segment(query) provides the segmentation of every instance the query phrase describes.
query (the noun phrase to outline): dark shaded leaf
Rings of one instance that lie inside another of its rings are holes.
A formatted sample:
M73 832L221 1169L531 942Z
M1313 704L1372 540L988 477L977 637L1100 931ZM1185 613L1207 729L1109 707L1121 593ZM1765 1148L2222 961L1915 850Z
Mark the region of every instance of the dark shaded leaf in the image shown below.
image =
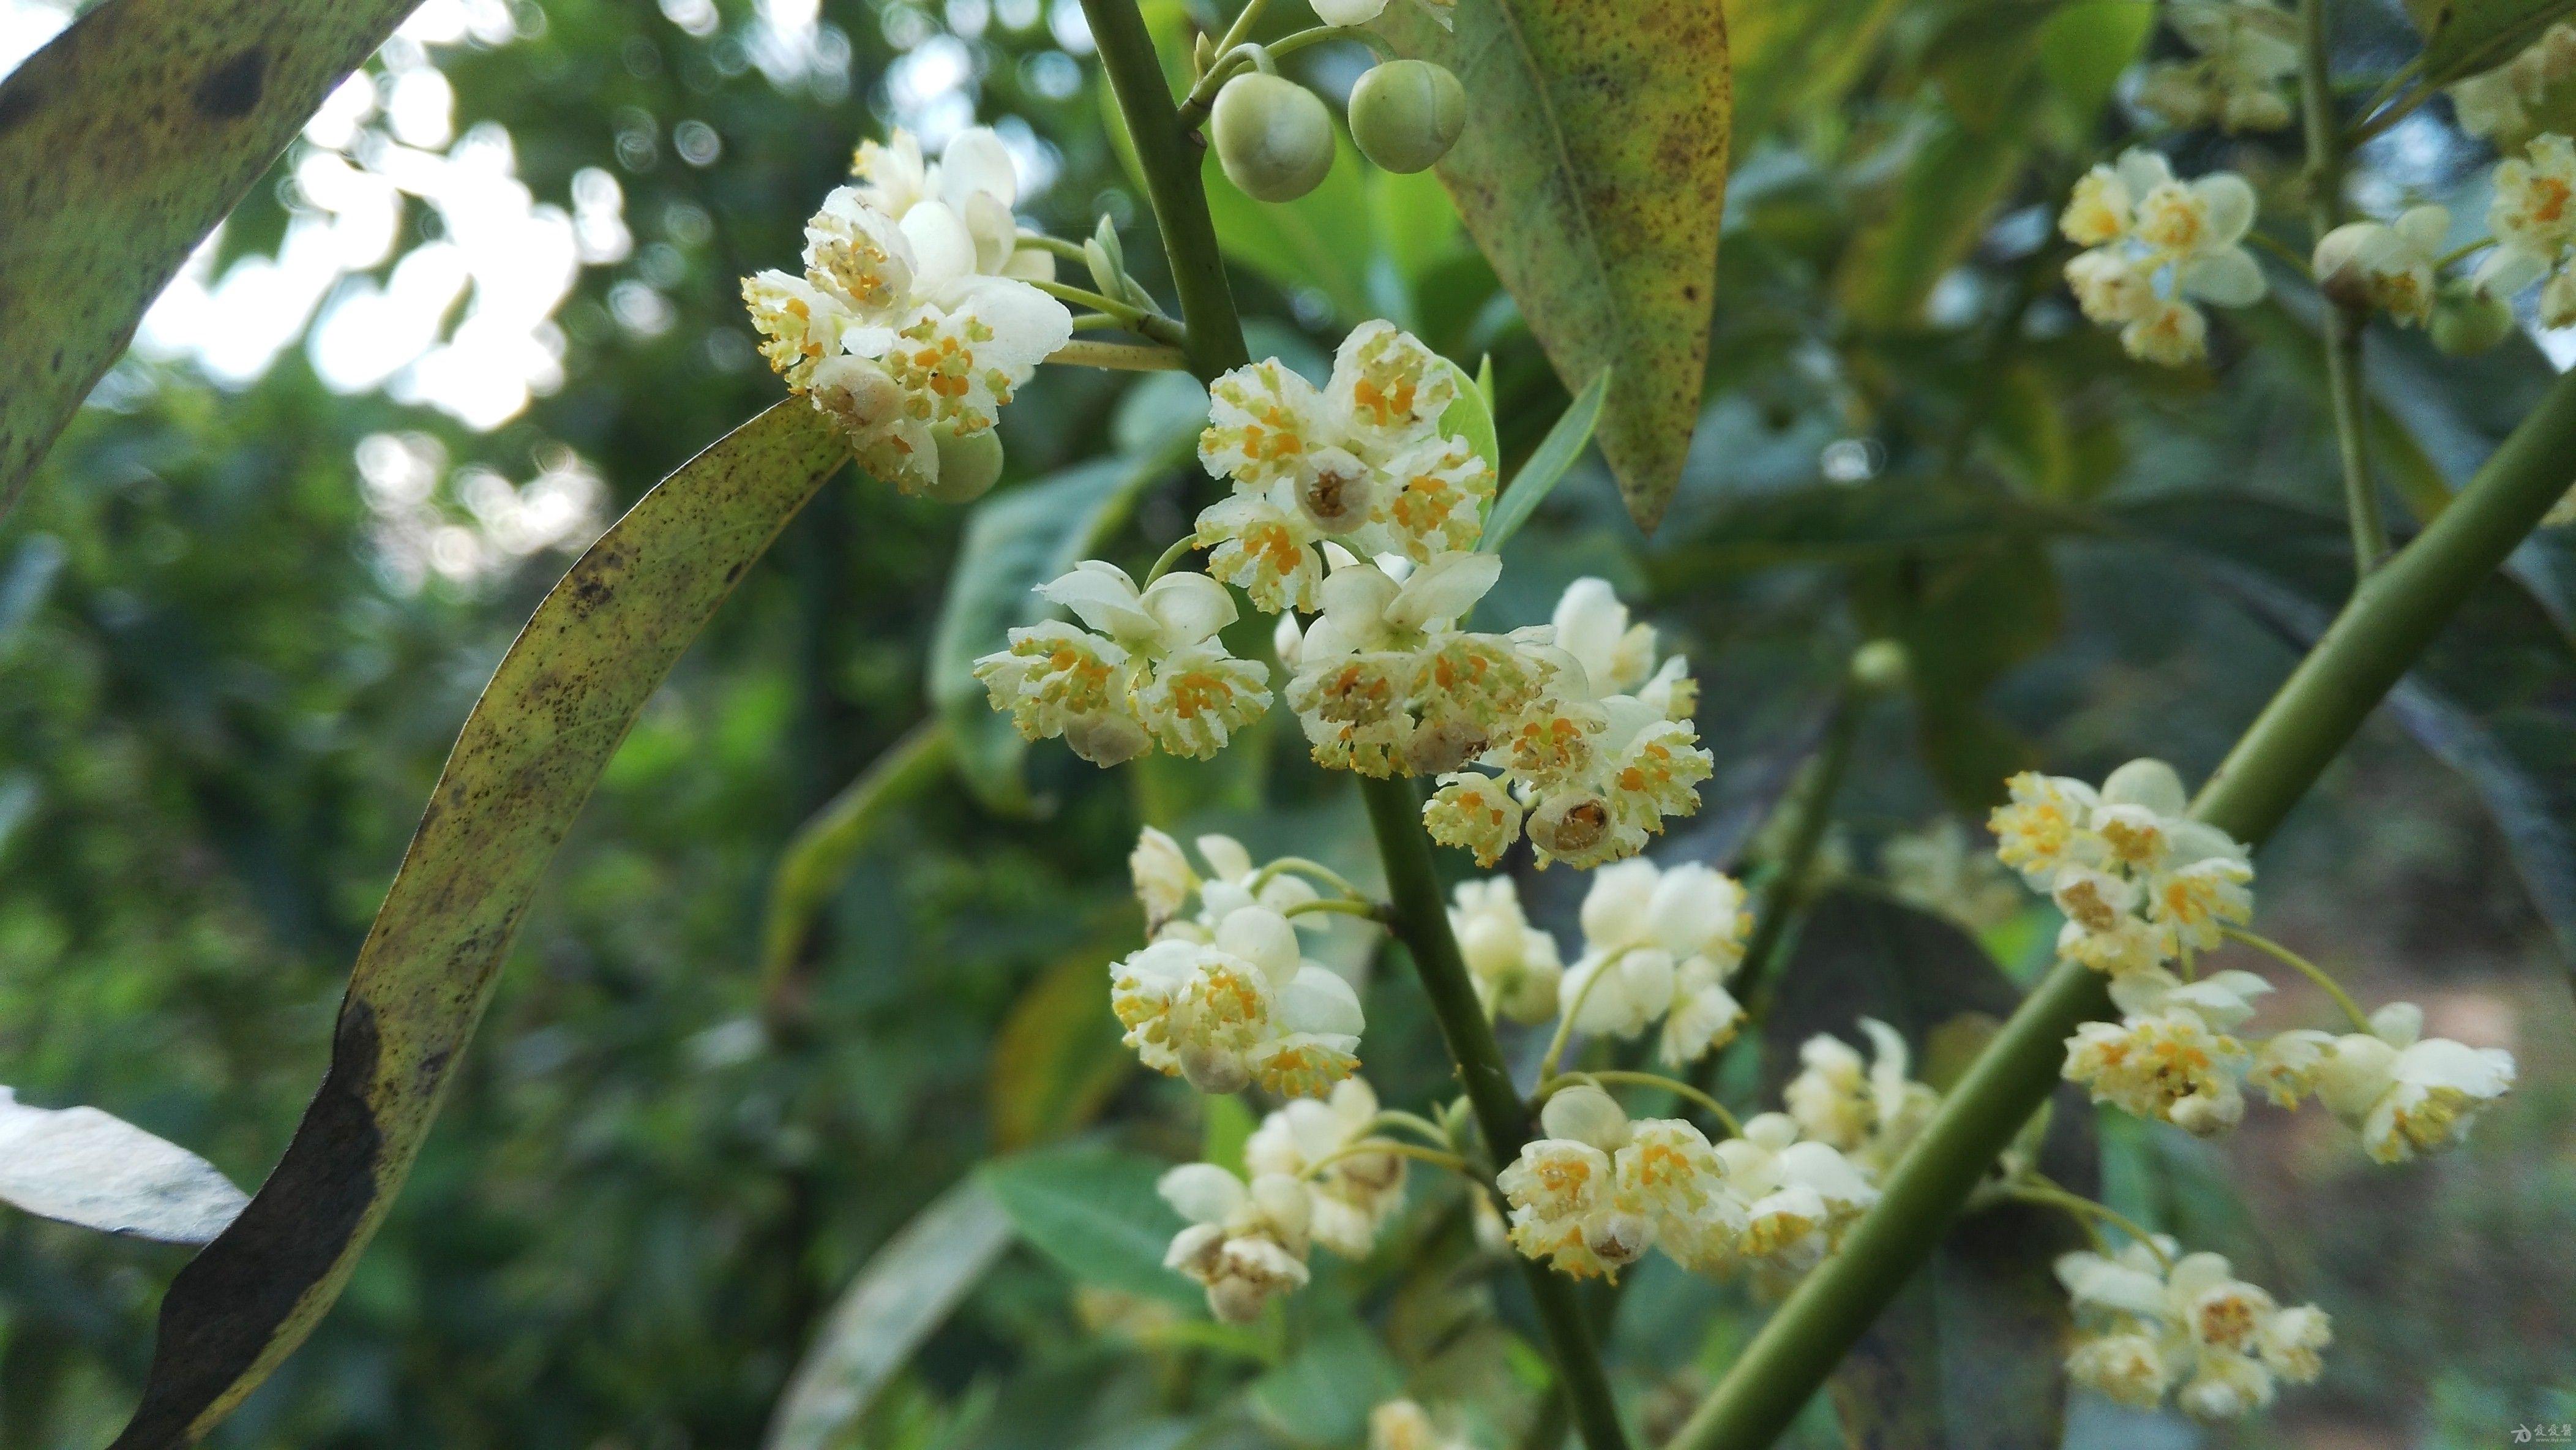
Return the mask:
M1494 504L1479 545L1481 551L1499 553L1581 455L1597 424L1611 375L1604 371L1576 395Z
M1180 1305L1201 1305L1203 1296L1192 1281L1163 1265L1164 1253L1183 1223L1154 1189L1166 1166L1152 1160L1089 1143L1029 1151L986 1164L979 1176L1028 1242L1075 1280Z
M848 455L817 412L794 400L775 406L704 451L650 492L577 561L536 610L469 716L354 970L334 1036L331 1066L284 1157L238 1220L177 1276L162 1305L157 1349L140 1407L116 1446L136 1450L191 1441L224 1416L302 1342L332 1303L403 1182L492 991L497 972L550 859L644 702L750 565Z

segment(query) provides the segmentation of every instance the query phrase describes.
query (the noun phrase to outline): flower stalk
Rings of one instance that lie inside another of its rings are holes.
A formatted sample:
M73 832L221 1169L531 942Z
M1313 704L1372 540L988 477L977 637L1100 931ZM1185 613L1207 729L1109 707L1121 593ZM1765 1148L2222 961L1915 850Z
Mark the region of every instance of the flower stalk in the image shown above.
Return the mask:
M1674 1439L1668 1450L1755 1450L1772 1442L1937 1244L1988 1168L2057 1084L2069 1033L2110 1010L2105 977L2070 961L2048 974L1963 1076L1885 1181L1882 1199L1765 1325ZM2469 595L2536 526L2576 473L2576 376L2562 378L2480 469L2449 509L2359 586L2349 604L2238 742L2194 803L2192 814L2251 845L2270 834Z
M2367 459L2363 361L2365 311L2337 296L2333 278L2319 278L2328 387L2357 576L2366 576L2386 559L2390 541ZM2342 223L2343 140L2334 112L2323 0L2301 0L2302 50L2300 85L2312 232L2320 240Z
M1205 382L1250 360L1201 183L1200 152L1164 81L1136 0L1080 0L1104 68L1142 169L1179 303L1189 368ZM1414 962L1494 1163L1508 1162L1530 1135L1531 1111L1514 1086L1449 926L1416 792L1401 779L1364 778L1359 781L1383 859L1393 929ZM1627 1450L1628 1442L1604 1371L1594 1331L1568 1280L1525 1258L1519 1264L1547 1336L1562 1399L1589 1450ZM1250 0L1234 28L1247 32L1261 0Z

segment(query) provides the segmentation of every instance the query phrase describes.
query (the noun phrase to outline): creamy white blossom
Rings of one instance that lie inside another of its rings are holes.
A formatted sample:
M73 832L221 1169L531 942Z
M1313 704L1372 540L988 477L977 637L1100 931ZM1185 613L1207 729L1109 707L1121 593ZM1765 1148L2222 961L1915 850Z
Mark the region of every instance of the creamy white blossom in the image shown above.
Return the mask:
M2237 1124L2244 1112L2243 1086L2251 1055L2229 1031L2253 1013L2251 998L2272 989L2258 974L2224 970L2187 983L2156 967L2114 976L2110 994L2123 1015L2119 1023L2086 1022L2069 1041L2063 1077L2087 1087L2095 1101L2111 1103L2135 1115L2169 1122L2197 1135L2215 1134Z
M1680 1119L1631 1120L1603 1090L1581 1083L1554 1093L1540 1111L1543 1137L1526 1145L1497 1181L1511 1206L1510 1241L1521 1252L1576 1277L1611 1276L1657 1246L1692 1273L1717 1274L1732 1268L1741 1257L1748 1218L1742 1198L1729 1183L1725 1161L1696 1127Z
M2272 1402L2276 1381L2311 1382L2321 1370L2320 1352L2332 1341L2328 1316L2313 1306L2280 1307L2270 1293L2235 1276L2227 1259L2208 1252L2177 1256L2174 1241L2161 1235L2151 1244L2134 1241L2115 1256L2083 1251L2060 1256L2055 1271L2070 1295L2080 1334L2066 1364L2072 1379L2130 1408L2155 1409L2171 1390L2178 1407L2199 1419L2220 1420L2239 1417Z
M1202 574L1170 572L1140 590L1124 571L1103 561L1088 560L1038 590L1049 601L1072 610L1091 631L1053 621L1009 631L1007 648L976 660L973 674L986 685L993 708L1009 712L1019 733L1032 740L1063 737L1076 753L1101 766L1121 763L1156 745L1172 754L1205 759L1268 708L1271 698L1264 666L1228 654L1217 632L1237 618L1236 606L1225 588Z
M1348 1151L1369 1141L1379 1113L1379 1099L1365 1081L1354 1076L1339 1082L1325 1099L1294 1099L1266 1116L1245 1144L1246 1169L1255 1176L1286 1175L1302 1184L1308 1197L1307 1222L1314 1242L1346 1258L1359 1259L1369 1253L1383 1224L1402 1206L1408 1161L1398 1154Z
M1450 1436L1442 1434L1429 1413L1420 1404L1408 1399L1383 1402L1372 1409L1368 1423L1368 1450L1472 1450L1472 1443L1463 1436Z
M1919 830L1890 837L1880 846L1879 861L1891 894L1910 905L1946 918L1975 933L1988 930L2012 919L2022 908L2024 897L2013 877L1992 856L1974 847L1968 828L1955 818L1945 816Z
M2257 202L2250 186L2234 172L2214 172L2186 183L2175 177L2162 155L2132 148L2113 165L2098 165L2078 182L2059 223L2066 237L2087 249L2067 265L2066 277L2086 315L2099 325L2120 328L2123 345L2133 356L2167 365L2186 364L2205 355L2206 320L2196 303L2233 307L2250 305L2266 294L2265 278L2242 242L2254 220Z
M2495 296L2508 298L2534 283L2545 283L2541 296L2542 323L2554 327L2576 322L2576 290L2567 267L2568 250L2576 241L2576 145L2567 136L2551 133L2532 138L2523 155L2505 158L2496 165L2487 221L2497 241L2472 274L2474 284Z
M2506 63L2448 87L2456 119L2463 130L2502 144L2530 128L2532 110L2543 105L2553 89L2576 77L2576 25L2559 20Z
M1145 1066L1184 1078L1202 1091L1227 1094L1254 1082L1278 1096L1318 1096L1357 1068L1356 1047L1365 1022L1356 993L1338 973L1304 958L1290 920L1263 905L1246 905L1224 916L1208 942L1170 934L1111 965L1111 1005Z
M1684 1066L1732 1038L1745 1014L1725 985L1740 965L1750 921L1741 884L1703 864L1689 863L1666 870L1644 860L1631 860L1598 870L1581 909L1586 950L1558 985L1561 1005L1577 1030L1631 1038L1661 1020L1659 1054L1668 1065Z
M1859 1169L1830 1144L1801 1138L1797 1122L1784 1113L1763 1113L1744 1122L1742 1135L1717 1144L1714 1150L1726 1169L1729 1185L1747 1205L1742 1251L1747 1258L1762 1260L1774 1274L1803 1274L1821 1260L1880 1195Z
M1939 1101L1934 1089L1910 1077L1910 1052L1903 1037L1883 1021L1864 1017L1857 1024L1873 1046L1869 1060L1840 1039L1823 1033L1810 1038L1799 1048L1800 1072L1783 1087L1783 1105L1805 1138L1831 1145L1874 1173L1886 1170L1930 1118Z
M1224 1323L1256 1322L1269 1299L1305 1286L1310 1276L1306 1261L1309 1244L1308 1199L1305 1187L1290 1174L1259 1174L1249 1182L1216 1165L1196 1162L1171 1169L1157 1183L1160 1194L1188 1223L1168 1247L1164 1264L1204 1285L1210 1312Z
M1040 361L1071 338L1071 315L1062 303L1021 279L1031 267L1019 263L1006 152L994 170L992 133L968 132L951 142L952 167L921 169L917 146L902 132L876 152L890 175L911 168L898 185L867 180L833 190L807 224L802 276L772 269L743 280L743 296L767 359L788 383L836 423L865 470L908 491L932 490L940 480L939 439L983 434Z
M1275 358L1233 369L1210 386L1210 421L1200 437L1200 460L1211 474L1231 480L1233 493L1198 516L1195 542L1211 551L1211 572L1241 587L1264 611L1317 608L1324 567L1323 545L1329 538L1361 556L1396 555L1421 563L1475 548L1496 486L1491 466L1463 435L1443 431L1441 419L1458 396L1454 372L1419 340L1383 321L1371 321L1346 336L1326 385L1318 389Z
M2251 919L2253 870L2246 849L2217 828L2189 817L2187 795L2177 774L2161 761L2137 760L2116 769L2098 790L2080 781L2025 772L2008 781L2009 800L1989 818L2002 862L2048 893L2066 919L2058 943L2060 955L2114 976L2140 971L2217 946L2223 929Z
M1207 869L1204 874L1194 868L1179 843L1164 831L1145 826L1130 857L1131 878L1146 915L1149 939L1171 934L1202 941L1211 940L1216 926L1234 910L1257 903L1283 915L1318 897L1316 889L1295 873L1258 867L1243 844L1231 836L1211 832L1197 837L1194 843ZM1325 923L1317 913L1300 913L1291 917L1301 929L1321 930ZM1193 900L1198 904L1195 912L1183 915Z
M2169 0L2164 12L2170 25L2198 55L2195 59L2148 66L2137 98L2144 107L2178 126L2212 125L2228 131L2273 130L2288 126L2292 113L2284 83L2300 64L2294 16L2268 0Z
M2409 1003L2394 1003L2371 1015L2372 1033L2338 1036L2313 1070L2317 1099L2360 1133L2366 1153L2377 1162L2392 1163L2452 1148L2464 1141L2474 1116L2511 1089L2518 1071L2512 1055L2497 1048L2476 1049L2449 1039L2423 1037L2421 1009Z
M2384 310L2401 322L2419 326L2428 322L2435 300L2439 266L2450 224L2449 212L2438 204L2410 207L2392 222L2362 221L2341 225L2320 238L2312 255L2312 270L2328 295L2346 303Z
M1450 925L1485 1011L1524 1023L1544 1022L1556 1014L1563 968L1553 936L1530 926L1519 899L1515 883L1507 876L1458 883L1448 913Z

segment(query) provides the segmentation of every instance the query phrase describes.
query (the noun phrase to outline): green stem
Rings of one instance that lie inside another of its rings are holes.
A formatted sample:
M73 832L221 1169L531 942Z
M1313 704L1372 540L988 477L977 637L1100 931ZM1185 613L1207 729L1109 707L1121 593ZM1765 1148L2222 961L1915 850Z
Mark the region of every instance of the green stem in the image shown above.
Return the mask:
M2329 974L2309 960L2258 934L2231 928L2221 928L2222 936L2263 952L2300 972L2325 991L2361 1034L2375 1034L2375 1029L2368 1016L2342 986Z
M1395 935L1406 945L1496 1167L1511 1162L1531 1136L1531 1113L1515 1088L1448 923L1415 790L1401 778L1362 778L1360 784L1386 869ZM1530 1259L1516 1257L1549 1342L1561 1390L1588 1450L1624 1450L1628 1442L1602 1367L1594 1332L1576 1295L1574 1283Z
M1200 178L1199 149L1180 122L1136 0L1080 0L1145 179L1149 202L1156 218L1185 326L1184 348L1194 372L1205 382L1249 360ZM1245 27L1262 0L1252 0L1237 27Z
M1108 342L1091 339L1075 339L1068 342L1044 359L1047 363L1126 371L1177 371L1187 369L1187 358L1178 348L1164 345Z
M1768 991L1767 981L1790 924L1804 904L1816 858L1830 826L1833 802L1848 771L1861 712L1857 691L1847 688L1835 705L1818 756L1786 808L1794 813L1779 863L1756 895L1753 926L1747 941L1740 969L1730 989L1758 1021L1753 1004ZM1710 1053L1693 1079L1705 1083L1718 1054Z
M1246 884L1246 890L1257 897L1263 889L1282 874L1293 871L1333 888L1352 898L1364 898L1366 894L1344 877L1321 863L1300 856L1282 856L1274 859L1254 872Z
M2083 1221L2098 1219L2116 1226L2135 1241L2148 1247L2168 1273L2174 1267L2172 1258L2150 1232L2126 1216L2096 1201L2051 1185L2030 1183L2009 1184L2002 1190L2003 1196L2021 1201L2058 1208Z
M1599 982L1615 968L1626 953L1624 947L1599 963L1585 979L1572 1001L1563 1004L1558 1023L1540 1059L1538 1071L1542 1081L1555 1076L1583 1006Z
M1342 914L1383 923L1387 915L1387 908L1380 904L1363 900L1336 898L1317 898L1291 904L1278 912L1282 917L1291 918L1310 913Z
M2368 576L2386 557L2390 543L2376 490L2371 479L2366 452L2367 418L2364 396L2363 343L2365 312L2337 297L2333 278L2319 278L2329 391L2357 576ZM2341 223L2344 155L2330 88L2324 0L2301 0L2303 47L2300 83L2307 158L2312 230L2320 240Z
M1196 547L1195 534L1185 534L1168 547L1151 565L1141 585L1149 586L1167 573Z
M2069 1033L2111 1009L2102 975L2067 962L2046 976L1954 1087L1883 1184L1883 1196L1832 1255L1793 1292L1672 1442L1670 1450L1755 1450L1772 1442L1935 1246L1979 1179L2057 1084ZM2576 374L2560 378L2444 512L2363 586L2213 775L2194 805L2194 814L2250 845L2269 835L2468 596L2533 529L2576 474Z
M1336 1163L1360 1156L1392 1156L1420 1161L1474 1178L1474 1174L1465 1160L1457 1154L1387 1139L1366 1139L1346 1146L1306 1166L1300 1176L1311 1179Z
M1193 130L1206 118L1216 92L1231 72L1231 65L1237 48L1247 40L1268 0L1248 0L1214 47L1214 58L1206 74L1198 78L1176 112L1179 127L1185 131Z

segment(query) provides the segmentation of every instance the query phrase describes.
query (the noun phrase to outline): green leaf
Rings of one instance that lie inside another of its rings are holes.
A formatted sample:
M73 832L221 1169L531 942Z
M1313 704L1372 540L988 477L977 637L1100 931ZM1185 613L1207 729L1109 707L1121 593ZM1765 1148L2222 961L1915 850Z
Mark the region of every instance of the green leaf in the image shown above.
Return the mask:
M1365 170L1371 217L1376 239L1402 280L1417 285L1432 267L1455 252L1461 228L1456 208L1434 172L1396 173L1371 167Z
M1154 1189L1166 1166L1149 1159L1095 1145L1079 1144L1025 1152L987 1164L980 1176L1026 1240L1075 1280L1181 1305L1199 1306L1204 1298L1192 1281L1163 1265L1164 1253L1183 1223Z
M1954 1227L1928 1266L1858 1343L1828 1385L1848 1443L1902 1450L2055 1450L2062 1432L2065 1385L2059 1362L2068 1325L2067 1303L2052 1274L2053 1256L2082 1242L2069 1221L2043 1210L2008 1203L1971 1214ZM1884 900L1839 892L1823 897L1802 926L1793 956L1779 974L1762 1041L1766 1101L1798 1070L1797 1049L1811 1034L1830 1033L1871 1051L1855 1024L1864 1015L1885 1022L1906 1037L1913 1051L1913 1075L1924 1078L1943 1042L2011 1015L2019 995L1976 942L1947 922ZM2041 1157L2050 1175L2082 1191L2099 1178L2087 1112L2052 1113ZM2064 1088L2070 1108L2082 1101Z
M2005 778L2029 764L2030 748L1982 707L1982 696L2005 672L2055 641L2063 621L2063 596L2045 547L2032 539L2005 537L1941 560L1903 559L1864 570L1854 581L1852 605L1864 628L1905 645L1922 749L1927 764L1956 807L1974 812L1998 802Z
M1366 270L1377 249L1371 202L1358 153L1345 137L1337 137L1336 161L1322 182L1306 195L1287 203L1263 203L1244 194L1225 178L1211 153L1203 165L1203 185L1224 254L1286 291L1312 290L1322 295L1345 326L1379 315L1370 295Z
M926 1207L882 1246L846 1289L789 1382L764 1441L767 1450L834 1450L868 1410L878 1394L1009 1246L1015 1235L1009 1218L981 1182L970 1179L956 1185Z
M1659 523L1678 483L1701 402L1730 133L1726 27L1716 4L1604 5L1592 0L1488 0L1456 8L1454 31L1445 30L1418 5L1392 5L1379 22L1401 54L1442 62L1461 77L1469 101L1466 132L1438 168L1472 237L1488 257L1570 392L1614 366L1616 376L1599 433L1602 451L1639 526Z
M2039 27L2039 61L2041 70L2069 116L2079 125L2090 127L2109 102L2121 73L2140 56L2156 25L2156 8L2129 0L2075 0L2056 9Z
M339 1015L329 1071L281 1161L238 1220L175 1278L161 1308L158 1345L140 1406L116 1447L133 1450L191 1441L228 1413L303 1340L331 1305L402 1184L483 1011L508 948L552 856L646 699L780 529L848 458L845 448L813 408L794 400L772 407L675 471L585 552L541 603L470 713L357 962Z
M1362 1438L1373 1406L1402 1393L1402 1377L1374 1331L1344 1304L1316 1310L1323 1317L1291 1357L1253 1382L1247 1395L1256 1418L1292 1444L1302 1446L1341 1445Z
M1046 618L1051 608L1034 590L1101 550L1145 489L1178 468L1195 441L1192 433L1174 432L1142 457L1100 459L1066 469L1035 483L996 495L977 506L969 519L931 646L926 682L932 709L949 724L954 759L963 779L992 807L1021 814L1032 808L1021 770L1028 746L1004 716L990 708L986 690L972 674L975 659L1004 647L1008 630Z
M0 265L0 516L13 506L31 470L98 379L123 351L144 310L340 81L387 37L417 0L105 0L0 82Z
M1250 1108L1237 1095L1203 1096L1204 1118L1200 1159L1238 1173L1243 1172L1248 1141L1258 1125Z
M1790 112L1839 102L1864 72L1889 21L1903 8L1903 0L1734 0L1724 8L1734 72L1734 124L1742 136L1757 137Z
M1500 452L1490 393L1479 377L1470 375L1456 363L1444 357L1441 361L1451 374L1456 396L1439 420L1442 432L1452 434L1464 434L1499 478L1501 467Z
M1902 172L1885 212L1857 234L1838 277L1838 291L1855 318L1870 326L1891 330L1919 326L1934 284L1964 259L2020 173L2028 148L2019 126L2007 122L1987 131L1972 130L1946 118L1934 125Z
M1133 915L1121 910L1114 934L1097 933L1060 957L1019 995L993 1041L988 1056L988 1098L995 1141L1007 1151L1059 1139L1087 1124L1138 1067L1135 1056L1125 1048L1118 1019L1103 1009L1110 961L1135 939Z
M2421 84L2440 87L2506 63L2559 19L2576 10L2576 0L2409 0L2408 7L2425 37Z
M1569 470L1593 436L1611 376L1605 371L1577 394L1492 507L1479 547L1484 551L1498 553Z
M890 812L912 799L952 762L954 733L947 719L933 719L916 726L812 816L789 842L773 875L763 933L763 981L772 993L791 976L801 958L814 916Z

